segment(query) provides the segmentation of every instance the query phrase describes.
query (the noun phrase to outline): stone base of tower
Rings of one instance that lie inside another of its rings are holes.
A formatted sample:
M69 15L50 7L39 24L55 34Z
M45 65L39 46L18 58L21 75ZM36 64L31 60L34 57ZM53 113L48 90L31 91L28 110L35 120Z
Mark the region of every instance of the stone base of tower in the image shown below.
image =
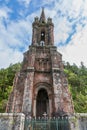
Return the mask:
M22 113L0 113L0 130L24 130L25 119L25 115Z
M35 123L36 119L28 118L26 119L24 114L20 113L0 113L0 130L29 130L34 128L35 127L34 123ZM71 116L68 116L66 120L69 125L70 126L66 129L68 130L87 130L87 113L78 113ZM59 129L57 130L61 130L62 127L62 129L66 127L67 127L67 123L63 128L63 124L61 128L59 127L58 127L57 122L58 124L57 120L58 122L59 118L53 118L52 123L52 125L54 121L55 126L54 124L54 128L56 128L55 130L58 128ZM47 123L48 126L48 123L51 123L51 120L50 119L46 119L45 125ZM42 126L45 126L44 125L44 119L42 123L42 119L40 119L39 118L39 122L40 124L40 120L41 120L41 122ZM61 120L64 121L63 116ZM41 130L42 130L42 128L41 126ZM50 130L50 129L51 128L47 129ZM38 123L37 121L36 124L37 123Z

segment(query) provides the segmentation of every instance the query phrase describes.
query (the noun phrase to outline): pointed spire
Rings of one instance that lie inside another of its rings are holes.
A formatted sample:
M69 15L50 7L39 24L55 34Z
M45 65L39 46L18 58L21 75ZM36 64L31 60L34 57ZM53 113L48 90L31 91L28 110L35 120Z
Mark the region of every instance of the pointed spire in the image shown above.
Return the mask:
M45 22L46 21L45 17L44 8L42 8L42 10L40 18L40 22Z

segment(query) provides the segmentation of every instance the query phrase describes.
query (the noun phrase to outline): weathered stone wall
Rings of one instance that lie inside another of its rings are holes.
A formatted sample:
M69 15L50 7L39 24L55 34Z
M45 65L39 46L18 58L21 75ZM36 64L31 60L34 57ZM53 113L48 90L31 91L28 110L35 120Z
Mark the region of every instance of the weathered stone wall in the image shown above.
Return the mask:
M79 129L82 130L87 130L87 113L80 113L75 115L79 116L78 117Z
M24 130L25 116L23 113L0 113L0 130ZM87 113L77 113L72 116L70 116L68 117L70 126L70 130L87 130Z
M73 113L74 111L72 100L70 93L68 89L68 83L67 78L64 73L63 69L62 56L58 51L57 53L57 48L55 47L51 47L50 50L51 55L52 67L52 71L53 83L54 95L55 111L57 113L59 113L59 109L62 113L63 110L66 114L70 113Z
M21 113L0 113L0 130L24 130L24 129L25 115Z
M33 78L34 72L29 72L28 74L27 72L27 76L25 82L25 87L23 97L22 111L22 112L26 114L26 115L29 114L31 115L32 107L32 101L33 87Z
M87 130L87 113L78 113L74 114L74 115L69 117L70 129L71 130Z

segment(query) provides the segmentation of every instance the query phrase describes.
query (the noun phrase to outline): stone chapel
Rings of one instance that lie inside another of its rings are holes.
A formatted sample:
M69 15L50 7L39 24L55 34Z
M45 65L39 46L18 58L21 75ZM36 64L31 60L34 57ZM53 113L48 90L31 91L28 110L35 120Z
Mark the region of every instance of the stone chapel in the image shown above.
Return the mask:
M32 42L30 46L28 51L24 53L24 58L22 66L20 72L15 75L13 86L13 90L9 98L6 110L6 112L11 113L24 113L25 115L29 115L35 117L43 116L45 112L48 116L52 116L54 114L64 115L65 114L72 114L74 111L73 103L72 102L72 98L68 88L68 84L66 76L64 73L63 67L62 56L57 50L57 48L54 44L54 25L51 18L46 19L44 11L44 9L43 8L41 14L40 18L36 17L35 18L33 23L32 24Z

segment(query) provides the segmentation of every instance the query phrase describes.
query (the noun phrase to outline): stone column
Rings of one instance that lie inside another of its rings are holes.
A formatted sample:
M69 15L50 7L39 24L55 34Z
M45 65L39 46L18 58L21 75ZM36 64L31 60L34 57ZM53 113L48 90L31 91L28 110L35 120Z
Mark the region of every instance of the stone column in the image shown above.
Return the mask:
M52 110L52 96L53 95L49 94L49 116L51 116Z
M49 107L50 111L49 109L50 113L49 111L49 116L51 116L52 110L52 101L53 100L49 99Z
M34 99L34 103L33 110L33 116L36 117L36 99Z

